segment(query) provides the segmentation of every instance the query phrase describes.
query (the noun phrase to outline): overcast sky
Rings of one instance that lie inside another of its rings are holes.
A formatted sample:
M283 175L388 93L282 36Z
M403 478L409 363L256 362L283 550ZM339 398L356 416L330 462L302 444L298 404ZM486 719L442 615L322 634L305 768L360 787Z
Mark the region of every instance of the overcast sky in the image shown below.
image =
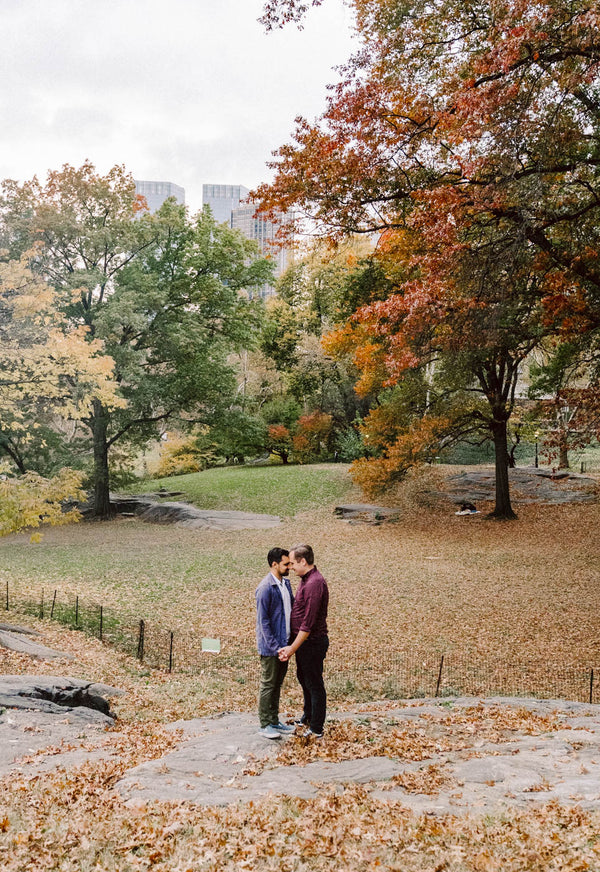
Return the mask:
M354 49L350 14L340 0L332 0L311 11L301 32L294 25L268 35L257 20L263 8L260 0L7 0L0 0L0 31L2 35L0 98L0 178L27 179L68 163L78 166L89 158L102 173L115 163L124 163L137 179L172 181L186 188L186 200L193 211L200 209L202 183L244 184L251 187L271 177L266 165L272 151L290 138L296 114L313 119L325 107L326 85L338 79L332 67L345 61Z

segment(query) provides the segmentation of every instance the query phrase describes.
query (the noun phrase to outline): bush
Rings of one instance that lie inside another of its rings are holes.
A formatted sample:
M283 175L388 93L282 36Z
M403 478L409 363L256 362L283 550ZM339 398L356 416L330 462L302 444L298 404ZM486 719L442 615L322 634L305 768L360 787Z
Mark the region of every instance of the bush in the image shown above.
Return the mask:
M199 472L205 469L215 461L215 453L211 446L199 446L198 441L198 435L194 434L185 437L175 433L168 433L166 441L162 442L159 461L156 468L151 471L156 477L163 478L172 476Z
M81 488L82 477L79 472L64 468L59 474L51 478L45 478L35 473L29 473L18 478L6 478L0 481L0 535L6 535L30 527L37 527L43 524L60 525L79 520L80 516L76 510L64 511L64 505L85 499L85 494Z
M327 445L331 432L333 416L317 411L299 417L296 433L293 438L293 449L295 459L302 464L322 457L327 450Z

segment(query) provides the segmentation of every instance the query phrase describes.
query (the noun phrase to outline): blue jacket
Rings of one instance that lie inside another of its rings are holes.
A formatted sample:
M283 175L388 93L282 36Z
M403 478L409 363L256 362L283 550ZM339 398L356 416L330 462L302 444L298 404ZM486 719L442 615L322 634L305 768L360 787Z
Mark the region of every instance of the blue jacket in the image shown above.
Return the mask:
M260 583L255 594L257 611L256 634L259 654L263 656L276 656L279 649L287 645L289 641L286 631L283 599L276 581L270 572ZM292 605L294 600L290 581L286 577L284 582L289 591Z

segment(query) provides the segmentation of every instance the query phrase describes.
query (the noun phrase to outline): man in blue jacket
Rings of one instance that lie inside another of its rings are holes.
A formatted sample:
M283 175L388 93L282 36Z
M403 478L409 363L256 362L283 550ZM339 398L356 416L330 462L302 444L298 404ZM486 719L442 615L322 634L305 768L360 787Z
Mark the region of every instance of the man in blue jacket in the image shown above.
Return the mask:
M288 662L280 660L278 655L281 648L288 644L290 636L290 618L294 598L287 574L290 563L288 550L273 547L269 552L267 558L270 571L261 582L256 591L257 620L256 625L257 645L261 660L261 673L259 697L260 734L269 739L280 739L283 733L292 732L294 727L280 722L279 715L280 690L287 671Z

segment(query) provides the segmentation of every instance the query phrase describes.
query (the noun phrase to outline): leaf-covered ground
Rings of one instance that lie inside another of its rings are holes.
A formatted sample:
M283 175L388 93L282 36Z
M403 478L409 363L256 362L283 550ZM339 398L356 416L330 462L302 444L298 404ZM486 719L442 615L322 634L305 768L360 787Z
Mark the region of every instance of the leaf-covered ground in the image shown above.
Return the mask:
M268 548L308 540L315 548L318 566L329 580L331 595L329 681L336 671L348 681L333 694L337 708L356 706L352 674L366 676L400 650L463 657L489 664L534 663L541 679L557 665L600 666L599 551L600 506L521 507L517 523L498 524L476 517L458 518L450 511L416 510L394 525L352 526L333 519L330 506L310 509L272 531L208 533L122 521L49 530L38 545L21 536L0 541L1 584L20 591L68 591L189 634L222 638L224 671L220 679L211 659L204 676L156 671L94 640L49 621L37 622L9 612L6 619L41 626L46 643L71 653L76 659L38 664L21 655L0 651L0 671L67 674L115 684L127 692L114 704L126 733L118 763L90 764L76 771L4 780L0 796L0 866L7 870L165 870L269 869L528 870L600 868L599 817L557 806L482 819L418 818L395 803L378 802L359 786L337 792L325 787L317 800L272 799L222 810L160 805L126 809L111 788L122 772L139 762L159 756L172 740L162 731L164 722L231 709L254 710L257 690L251 673L241 678L234 664L254 655L254 588L266 570ZM292 676L286 683L284 708L297 711L298 696ZM333 754L350 753L348 739L339 734ZM429 772L433 786L441 774Z
M333 518L329 507L298 515L275 530L210 533L124 520L108 524L86 524L47 531L41 544L30 544L25 536L0 540L0 591L7 580L15 597L45 590L46 610L54 589L84 603L101 603L131 617L131 627L145 617L147 649L159 641L165 666L168 631L175 630L175 664L208 667L216 663L199 655L201 637L221 638L224 682L209 674L202 691L217 698L232 693L238 707L251 698L246 692L255 679L254 588L267 569L265 555L272 545L309 541L315 548L318 566L328 579L331 593L330 625L332 645L327 659L332 692L368 693L370 685L386 694L385 675L399 667L415 674L413 692L434 693L440 655L445 654L444 687L461 692L508 691L511 680L516 687L525 666L536 675L521 689L532 692L536 682L547 695L573 695L585 700L586 670L600 667L600 613L598 605L600 507L596 504L580 506L522 506L518 522L501 524L484 520L482 516L456 517L452 511L416 512L393 525L353 526ZM581 668L576 688L564 683L562 673L568 666ZM184 706L189 695L184 690L176 703Z
M44 777L22 774L3 781L0 805L0 859L7 872L47 870L82 872L89 870L153 870L159 872L216 872L220 870L349 870L357 872L379 869L466 872L517 870L596 870L600 864L600 814L553 804L531 809L483 816L415 815L396 799L378 800L363 786L324 786L313 800L277 797L220 808L164 803L124 805L113 787L126 769L144 759L154 758L168 750L173 738L148 727L130 729L120 738L119 759L108 764L88 764L71 771L59 769ZM406 773L401 783L408 790L435 792L443 783L443 774L431 765L421 773ZM499 737L522 723L524 715L498 711L485 714L485 728ZM455 726L449 714L446 733L446 744L461 745L466 731L480 728L482 717L462 716ZM349 743L362 746L357 733L345 729L337 740L334 729L325 752L332 759L349 754ZM415 736L409 741L385 750L402 758L418 756L424 737ZM375 744L390 733L383 720L369 725L369 733ZM534 735L552 725L547 718L532 718L528 726ZM296 762L306 762L300 749Z

